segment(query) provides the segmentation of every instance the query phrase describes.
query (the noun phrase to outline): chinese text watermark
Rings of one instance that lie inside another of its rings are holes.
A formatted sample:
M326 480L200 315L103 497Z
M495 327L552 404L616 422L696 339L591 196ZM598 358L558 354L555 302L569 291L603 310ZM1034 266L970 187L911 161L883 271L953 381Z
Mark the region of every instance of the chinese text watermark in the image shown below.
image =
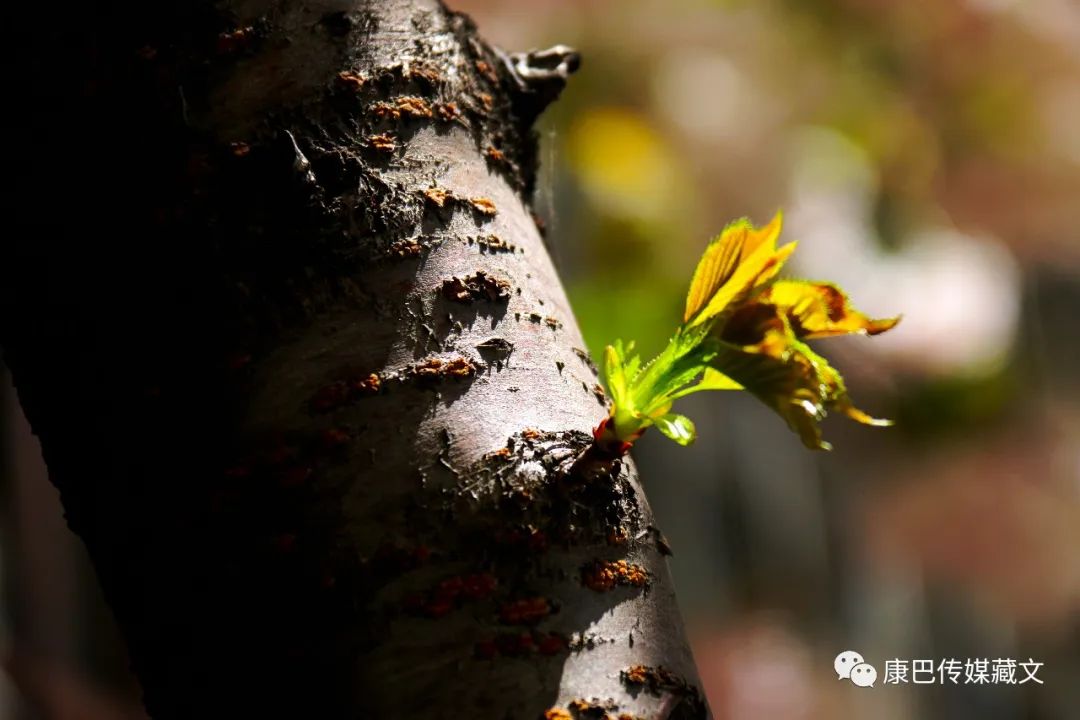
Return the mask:
M882 684L887 685L915 684L920 685L938 684L943 685L1021 685L1029 683L1045 684L1037 675L1044 664L1031 658L1025 661L1008 658L989 658L907 659L895 658L885 662ZM866 661L858 652L848 650L837 655L834 661L834 668L840 680L848 680L860 687L873 687L878 677L877 669Z

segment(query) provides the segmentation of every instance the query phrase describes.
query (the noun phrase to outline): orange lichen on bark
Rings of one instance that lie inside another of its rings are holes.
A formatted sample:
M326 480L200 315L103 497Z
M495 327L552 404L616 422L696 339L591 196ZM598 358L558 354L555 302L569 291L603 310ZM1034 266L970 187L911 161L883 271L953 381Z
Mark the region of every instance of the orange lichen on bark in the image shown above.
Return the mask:
M475 365L465 357L456 357L449 360L444 360L440 358L430 358L410 368L410 374L418 379L431 381L448 378L453 379L462 379L474 375L476 371Z
M343 71L338 73L337 78L338 84L345 88L355 92L361 90L365 82L365 78L359 73L352 71Z
M427 102L420 97L412 96L397 97L396 103L396 107L400 114L407 115L416 118L431 118L433 114L431 108Z
M499 80L490 64L482 60L476 60L475 65L477 71L486 77L490 82L495 83Z
M610 529L607 536L607 541L609 545L620 547L625 546L630 539L624 527L620 527Z
M218 37L217 48L219 53L229 53L244 49L249 45L254 36L254 26L246 26L229 31L220 33Z
M438 70L426 64L412 65L405 74L406 77L413 80L421 80L430 86L433 87L443 79Z
M443 282L441 289L443 296L450 300L461 303L469 303L474 301L485 300L492 302L507 302L510 297L510 283L506 280L494 277L482 271L477 271L474 275L461 278L453 277Z
M455 121L461 117L460 108L453 102L439 103L435 107L435 112L440 120L447 122Z
M542 530L531 525L512 528L497 535L497 541L504 545L523 548L531 552L542 552L547 549L548 541L546 533Z
M638 664L625 669L620 674L622 681L626 684L644 688L653 694L670 693L700 700L700 695L697 688L689 684L686 680L661 666L655 667Z
M486 236L480 236L475 240L482 250L490 253L499 252L513 252L518 248L494 234Z
M477 600L486 598L490 596L498 586L498 581L494 576L488 573L478 573L467 576L463 579L463 583L461 592L466 598Z
M444 207L448 201L454 198L452 192L441 188L434 187L426 189L423 193L425 198L430 202L440 208Z
M413 96L403 96L396 99L392 102L381 101L374 104L371 109L376 116L386 118L399 119L403 116L415 118L430 118L434 115L431 107L424 99Z
M569 712L560 708L552 708L544 712L543 716L543 720L573 720L573 718Z
M358 379L353 382L353 388L358 392L364 394L375 394L381 389L381 379L377 374L371 373L365 377Z
M423 250L423 246L414 239L408 239L406 240L400 240L395 242L387 248L387 255L398 258L410 258L419 256Z
M505 656L512 657L519 657L530 653L536 650L536 643L532 634L528 632L517 634L505 634L497 636L495 640L495 644L499 653Z
M541 655L550 656L565 652L569 646L569 642L567 638L560 634L552 632L547 634L539 634L535 642L537 650Z
M570 702L568 706L576 718L587 718L591 720L643 720L628 713L621 713L616 717L613 713L618 710L618 704L613 700L600 700L596 698L589 700L579 698Z
M384 101L373 103L370 108L371 113L380 118L385 118L400 119L400 111L393 105Z
M613 561L605 561L597 560L582 568L582 581L585 586L597 592L605 592L613 589L618 586L644 587L648 584L649 579L647 571L640 566L623 560Z
M498 656L507 657L521 657L535 653L550 657L567 651L569 647L569 640L564 636L556 632L547 633L532 631L519 633L503 633L493 638L477 642L474 646L474 653L477 658L484 659L493 659Z
M498 213L495 205L490 199L483 197L476 197L474 198L470 198L468 202L476 212L488 217L493 217Z
M384 133L369 137L369 142L372 147L383 152L392 152L397 148L395 140L391 135Z
M452 576L443 580L434 588L428 592L416 593L405 598L404 603L405 609L413 613L436 619L443 617L458 607L466 600L480 600L488 597L497 586L497 580L486 572L464 576Z
M325 412L336 409L360 396L372 395L378 393L381 387L381 379L377 374L372 373L350 381L338 381L322 388L314 394L310 402L311 408L318 412Z
M534 625L552 613L552 608L548 600L543 597L532 597L506 602L500 607L499 614L500 619L504 624L519 625Z

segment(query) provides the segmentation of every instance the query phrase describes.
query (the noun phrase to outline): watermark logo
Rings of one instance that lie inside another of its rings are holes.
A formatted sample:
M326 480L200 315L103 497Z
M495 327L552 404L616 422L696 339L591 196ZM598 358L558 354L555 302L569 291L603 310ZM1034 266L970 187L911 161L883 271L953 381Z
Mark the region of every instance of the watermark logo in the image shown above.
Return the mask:
M851 680L856 686L863 687L873 687L878 677L876 669L871 665L865 662L855 666L851 672Z
M1010 658L968 658L964 660L949 658L938 661L931 659L895 659L885 661L883 685L917 684L951 684L1022 685L1030 682L1045 684L1037 675L1044 664L1031 658L1025 662ZM858 652L847 650L837 655L833 663L839 680L849 680L858 687L873 687L878 678L878 671Z
M834 660L834 668L840 680L848 679L858 687L873 687L878 677L876 668L866 662L862 655L854 651L847 650L838 654Z

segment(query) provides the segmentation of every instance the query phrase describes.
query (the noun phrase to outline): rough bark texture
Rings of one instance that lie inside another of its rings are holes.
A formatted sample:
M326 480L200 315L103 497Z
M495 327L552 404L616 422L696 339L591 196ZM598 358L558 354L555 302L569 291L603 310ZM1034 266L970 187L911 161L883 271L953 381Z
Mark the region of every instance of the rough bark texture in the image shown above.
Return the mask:
M17 90L29 111L13 151L21 182L7 209L19 232L4 254L0 341L74 531L84 539L128 643L153 717L535 718L556 707L575 717L705 718L706 714L650 513L630 462L602 463L587 481L571 469L605 410L602 392L529 206L536 152L530 125L577 64L566 49L509 57L480 42L470 21L433 1L232 0L76 8L59 20L27 16Z

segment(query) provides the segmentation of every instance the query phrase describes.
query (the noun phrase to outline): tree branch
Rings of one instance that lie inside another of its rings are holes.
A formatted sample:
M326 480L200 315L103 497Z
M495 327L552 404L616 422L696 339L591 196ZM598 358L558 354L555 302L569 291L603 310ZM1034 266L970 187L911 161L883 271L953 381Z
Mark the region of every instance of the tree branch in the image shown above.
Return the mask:
M6 254L0 341L74 530L84 539L128 643L154 718L260 716L424 718L452 714L530 718L600 702L615 717L706 717L663 557L652 540L653 520L629 460L610 462L584 482L570 471L605 411L579 332L528 205L537 159L531 124L578 64L566 48L508 56L482 43L470 21L430 0L349 3L237 0L212 5L154 7L99 17L54 55L23 64L29 96L40 113L24 124L28 176L13 205L22 237ZM59 65L84 68L80 90L47 84Z

